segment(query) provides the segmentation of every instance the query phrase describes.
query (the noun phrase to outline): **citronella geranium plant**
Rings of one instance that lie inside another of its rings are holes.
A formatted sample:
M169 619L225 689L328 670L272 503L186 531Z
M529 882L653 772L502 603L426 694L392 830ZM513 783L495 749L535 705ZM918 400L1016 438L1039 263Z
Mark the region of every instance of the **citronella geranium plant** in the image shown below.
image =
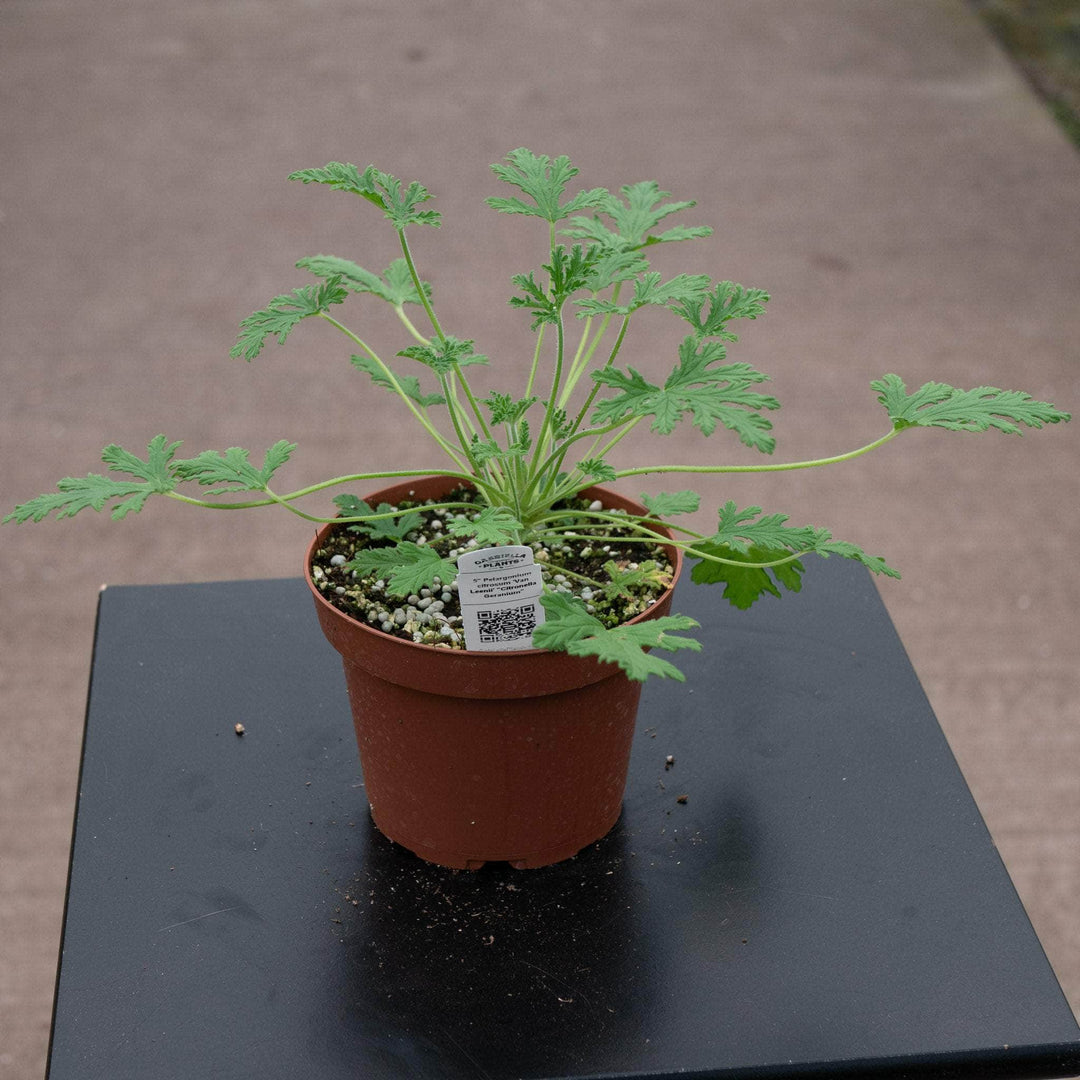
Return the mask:
M229 511L277 505L314 522L339 521L360 543L334 560L348 581L367 581L386 596L364 607L391 631L404 620L389 614L397 601L450 594L460 554L471 547L509 544L600 553L600 572L547 560L542 622L533 633L533 645L616 662L634 679L682 674L649 648L672 652L699 645L681 633L697 624L676 614L629 626L617 621L600 601L647 594L671 581L657 543L673 544L694 561L693 581L720 584L729 602L746 608L763 594L798 589L806 555L855 559L877 574L900 576L883 560L814 526L792 526L786 516L728 502L719 509L717 531L704 535L671 520L699 509L699 496L688 489L642 497L646 515L615 511L580 495L594 484L650 474L764 472L825 466L857 458L915 427L1012 432L1070 419L1068 414L1025 393L986 387L964 390L933 381L910 393L895 373L870 383L889 419L888 431L869 444L828 458L779 464L619 465L619 441L644 422L660 436L688 420L706 437L723 428L752 449L771 456L775 445L768 416L780 403L760 388L769 378L749 364L727 360L735 323L762 315L767 293L692 273L663 278L645 257L650 247L708 236L709 227L670 226L667 219L696 205L673 200L652 181L566 194L577 171L566 157L548 158L520 148L491 169L518 193L486 200L495 211L537 219L546 226L551 257L541 268L514 276L510 303L532 321L532 364L520 392L473 389L486 361L472 341L448 333L414 259L409 234L441 223L427 189L377 170L338 163L298 172L289 178L355 195L379 208L397 234L402 254L380 275L338 256L315 255L296 263L318 280L277 298L244 320L231 356L254 360L271 337L281 344L305 318L325 319L348 341L353 366L398 400L439 452L439 465L429 469L360 471L284 494L270 484L296 447L281 440L268 449L260 467L240 447L178 459L179 444L157 435L143 459L113 444L102 455L112 474L61 479L56 490L20 505L4 519L22 522L110 506L114 519L141 509L152 494ZM328 519L301 509L302 500L342 485L436 474L459 484L448 499L421 507L409 504L369 506L353 493L336 496L338 514ZM672 370L659 376L623 365L629 326L657 307L685 323ZM339 320L335 310L356 292L391 304L409 342L390 357ZM444 614L438 643L461 647L461 637ZM210 488L199 499L178 490L186 481ZM604 558L612 548L641 550L641 558ZM421 510L436 529L420 535ZM236 492L258 493L255 499L235 501ZM674 540L656 531L664 521Z

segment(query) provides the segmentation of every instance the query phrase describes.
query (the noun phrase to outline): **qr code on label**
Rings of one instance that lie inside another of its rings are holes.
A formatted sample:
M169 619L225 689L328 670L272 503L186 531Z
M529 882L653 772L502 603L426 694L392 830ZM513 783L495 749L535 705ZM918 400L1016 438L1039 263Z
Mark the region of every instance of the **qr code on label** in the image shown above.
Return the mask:
M480 641L488 643L514 640L531 635L537 624L535 604L531 603L519 607L493 610L482 610L477 612L479 635Z

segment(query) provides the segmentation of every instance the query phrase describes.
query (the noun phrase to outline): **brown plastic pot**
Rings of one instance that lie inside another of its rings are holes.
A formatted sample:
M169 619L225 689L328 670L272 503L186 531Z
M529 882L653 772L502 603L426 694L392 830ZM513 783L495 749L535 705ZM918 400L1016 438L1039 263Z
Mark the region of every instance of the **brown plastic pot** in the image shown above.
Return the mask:
M334 524L321 527L308 550L304 571L324 634L342 656L368 800L375 825L388 837L428 861L455 868L474 869L489 861L507 861L517 868L538 867L566 859L608 833L620 815L641 684L630 680L614 665L543 650L469 652L413 643L386 634L346 615L324 599L311 579L312 558ZM369 504L443 496L453 483L442 477L424 477L368 494ZM597 487L586 493L610 506L645 514L645 507ZM634 623L669 612L670 589ZM682 554L672 546L668 551L678 578Z

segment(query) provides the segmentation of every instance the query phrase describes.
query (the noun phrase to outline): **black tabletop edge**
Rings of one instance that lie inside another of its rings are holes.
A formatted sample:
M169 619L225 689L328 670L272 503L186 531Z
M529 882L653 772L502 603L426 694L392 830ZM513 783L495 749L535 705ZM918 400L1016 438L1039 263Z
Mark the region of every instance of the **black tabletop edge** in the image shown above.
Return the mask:
M60 996L59 992L63 967L64 945L69 923L68 917L71 894L71 882L76 850L76 835L86 757L89 726L88 722L92 698L93 682L102 608L101 594L104 590L104 585L99 593L96 608L90 669L84 713L79 765L76 786L76 797L72 812L72 821L61 928L55 976L45 1079L49 1080L52 1064L57 1015Z
M1001 1059L1002 1048L898 1058L889 1061L857 1059L829 1064L788 1062L742 1068L687 1072L607 1073L590 1076L586 1080L673 1080L676 1075L682 1080L845 1080L872 1075L877 1080L1063 1080L1080 1075L1080 1028L1077 1041L1071 1044L1056 1044L1010 1048L1007 1058Z

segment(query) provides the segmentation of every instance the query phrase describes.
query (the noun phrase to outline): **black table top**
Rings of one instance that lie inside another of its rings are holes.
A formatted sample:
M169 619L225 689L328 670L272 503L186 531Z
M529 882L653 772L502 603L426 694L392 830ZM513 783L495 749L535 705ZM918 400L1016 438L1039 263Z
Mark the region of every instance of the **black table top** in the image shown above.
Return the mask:
M338 657L320 636L306 587L298 580L108 588L100 605L50 1060L50 1080L76 1080L594 1077L1038 1077L1080 1073L1080 1032L871 581L863 568L834 559L809 566L803 593L737 613L709 589L681 585L673 608L702 620L703 653L679 655L689 681L645 686L624 814L610 836L566 863L526 872L495 864L470 874L431 866L385 840L370 824Z

